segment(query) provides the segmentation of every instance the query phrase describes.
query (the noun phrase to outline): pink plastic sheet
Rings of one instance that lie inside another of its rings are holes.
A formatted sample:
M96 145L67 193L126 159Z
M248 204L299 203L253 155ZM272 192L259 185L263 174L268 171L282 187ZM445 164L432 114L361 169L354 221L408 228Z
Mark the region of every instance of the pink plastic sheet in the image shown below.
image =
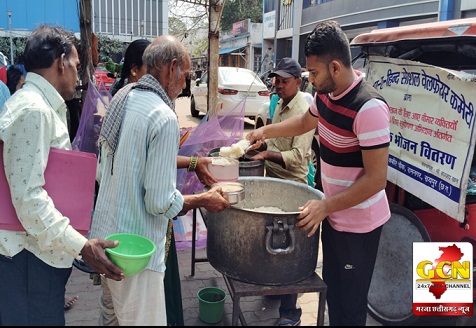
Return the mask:
M81 116L77 133L72 143L72 149L96 154L98 157L99 149L97 143L106 109L112 97L109 92L105 87L105 85L101 82L98 89L93 81L89 81L87 91L82 110Z

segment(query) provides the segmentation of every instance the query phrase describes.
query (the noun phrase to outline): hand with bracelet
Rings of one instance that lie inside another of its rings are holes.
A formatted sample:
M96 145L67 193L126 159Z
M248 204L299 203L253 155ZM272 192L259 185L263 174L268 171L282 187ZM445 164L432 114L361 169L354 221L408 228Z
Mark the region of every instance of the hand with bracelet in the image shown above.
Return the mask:
M200 182L205 185L210 186L218 181L214 178L208 170L207 164L211 163L211 159L206 157L198 157L192 156L190 157L186 156L182 156L178 155L177 158L177 168L187 169L189 171L194 171L196 174Z

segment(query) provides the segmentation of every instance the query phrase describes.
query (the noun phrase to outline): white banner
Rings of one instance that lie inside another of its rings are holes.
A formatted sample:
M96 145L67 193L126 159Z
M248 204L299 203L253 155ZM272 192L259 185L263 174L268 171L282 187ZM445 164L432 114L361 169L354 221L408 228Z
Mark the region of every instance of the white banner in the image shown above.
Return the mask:
M416 62L375 56L371 56L366 78L384 97L390 106L390 125L391 135L388 180L418 197L458 221L463 222L465 215L465 201L469 174L474 150L475 136L474 131L476 92L475 75L448 70Z
M272 12L268 12L263 15L263 22L262 26L263 30L263 39L272 38L274 39L275 35L275 21L276 11L270 11Z

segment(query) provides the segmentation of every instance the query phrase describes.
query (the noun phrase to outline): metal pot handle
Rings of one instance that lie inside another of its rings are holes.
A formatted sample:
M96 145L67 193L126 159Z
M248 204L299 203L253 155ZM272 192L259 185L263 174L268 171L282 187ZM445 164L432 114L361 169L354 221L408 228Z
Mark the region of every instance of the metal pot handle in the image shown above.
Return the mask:
M294 250L295 246L295 235L293 229L294 225L290 226L285 222L280 221L276 222L273 222L273 226L266 226L267 230L266 237L266 251L272 255L278 255L282 254L285 255L290 253ZM279 232L278 222L283 225L283 231L288 233L290 237L290 242L289 246L285 249L279 248L274 249L271 245L271 238L274 232Z

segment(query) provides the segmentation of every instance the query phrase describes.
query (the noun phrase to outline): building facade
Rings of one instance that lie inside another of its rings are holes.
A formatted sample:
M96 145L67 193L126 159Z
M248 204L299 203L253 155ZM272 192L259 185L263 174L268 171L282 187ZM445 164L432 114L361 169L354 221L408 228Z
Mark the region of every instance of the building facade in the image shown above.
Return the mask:
M240 67L249 69L259 73L261 61L262 35L262 23L252 23L250 19L246 19L246 20L235 22L232 30L224 31L220 31L220 44L219 55L220 61L219 65L223 66Z
M155 38L159 35L168 34L168 18L169 6L167 0L91 0L92 4L92 30L97 35L103 35L125 42L130 42L139 38L146 38L151 40Z
M333 19L339 22L350 40L361 33L368 32L375 29L400 26L462 18L476 17L476 1L472 0L381 0L377 1L359 0L350 1L346 0L263 0L263 49L267 49L263 59L262 72L271 67L283 57L292 57L298 59L301 65L305 67L305 58L302 47L306 38L311 32L317 22L329 19Z
M165 0L91 0L92 31L97 35L104 35L125 42L130 42L139 38L154 38L158 35L168 34L168 22L169 2ZM80 30L81 0L0 0L0 37L9 37L11 32L13 37L25 37L40 24L59 25L79 35Z
M208 27L198 27L196 28L190 29L182 39L182 42L191 55L192 67L193 71L197 69L198 65L200 65L200 69L205 70L208 62L207 58L208 40Z

